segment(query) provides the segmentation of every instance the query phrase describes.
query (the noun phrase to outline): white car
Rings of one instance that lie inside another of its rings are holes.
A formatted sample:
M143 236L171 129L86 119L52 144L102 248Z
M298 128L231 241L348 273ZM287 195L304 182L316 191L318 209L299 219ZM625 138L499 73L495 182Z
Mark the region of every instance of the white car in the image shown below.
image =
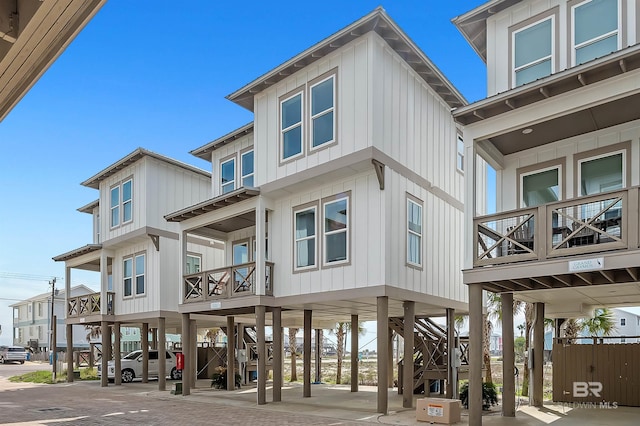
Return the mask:
M4 364L10 362L18 362L23 365L27 358L26 350L22 347L16 346L2 346L0 349L0 363Z
M132 381L136 378L142 377L143 363L143 359L142 350L137 350L130 353L121 359L121 376L122 382L127 383ZM181 371L176 369L176 356L170 351L165 351L166 371L171 379L180 380L182 376ZM159 367L158 350L149 350L148 377L157 377ZM115 361L110 360L108 363L108 379L112 381L115 377ZM101 363L98 366L98 376L102 376L101 367Z

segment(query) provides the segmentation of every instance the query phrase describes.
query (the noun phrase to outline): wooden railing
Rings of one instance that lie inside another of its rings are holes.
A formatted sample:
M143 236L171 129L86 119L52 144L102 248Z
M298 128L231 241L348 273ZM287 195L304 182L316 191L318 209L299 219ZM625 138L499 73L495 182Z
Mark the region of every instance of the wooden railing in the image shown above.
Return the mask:
M255 262L248 263L190 274L183 277L183 303L220 299L225 299L240 296L256 294L255 284L256 272L256 266ZM273 263L269 262L265 262L265 291L266 295L273 295L273 285L272 281L273 273Z
M569 256L621 249L637 249L639 239L638 230L639 190L638 187L551 203L532 208L527 208L474 218L474 267L524 261L534 261L563 256Z
M75 317L101 314L101 292L68 298L67 317ZM114 315L114 308L115 292L107 292L107 310L106 315Z

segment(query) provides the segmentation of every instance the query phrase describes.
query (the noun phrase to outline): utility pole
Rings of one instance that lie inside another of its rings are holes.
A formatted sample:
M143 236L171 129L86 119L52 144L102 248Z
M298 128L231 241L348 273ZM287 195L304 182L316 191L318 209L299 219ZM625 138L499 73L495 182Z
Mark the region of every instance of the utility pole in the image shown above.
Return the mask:
M52 365L53 381L55 382L57 373L56 362L56 337L55 328L56 328L54 312L55 302L55 288L56 278L54 277L49 283L51 286L52 291L51 296L51 302L50 325L50 349L52 352Z

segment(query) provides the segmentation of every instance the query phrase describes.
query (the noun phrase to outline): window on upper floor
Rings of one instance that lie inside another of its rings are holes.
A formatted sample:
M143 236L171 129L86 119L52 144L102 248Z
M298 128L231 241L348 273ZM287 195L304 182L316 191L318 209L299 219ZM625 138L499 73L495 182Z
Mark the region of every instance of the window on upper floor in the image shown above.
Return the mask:
M221 193L224 194L231 192L235 189L235 157L222 161L220 167L220 173Z
M422 267L422 247L423 221L422 212L423 208L422 203L412 197L408 196L407 201L407 265Z
M282 161L294 158L302 154L303 142L303 93L301 92L284 99L280 103L281 126L280 129L280 149L281 153L280 158Z
M513 32L512 37L513 77L514 87L537 80L538 79L550 75L554 70L554 34L553 30L554 26L555 16L550 16Z
M626 320L625 318L621 318L620 321L620 325L622 326L626 326Z
M572 65L578 65L608 54L617 50L621 47L620 26L621 18L620 13L619 0L586 0L571 7L572 27Z
M112 228L119 226L121 223L125 224L132 221L132 179L128 179L110 188L110 224Z
M136 296L144 295L146 290L145 287L145 254L139 254L123 260L123 293L124 297L131 297L135 291Z
M317 247L316 228L317 224L316 220L317 206L314 205L294 211L295 228L294 259L295 259L294 270L301 270L316 267L317 263L316 257Z
M43 316L43 304L44 303L40 302L38 304L38 316L41 317Z
M349 261L349 196L340 196L323 202L323 232L324 264L329 265L345 263Z
M561 198L560 166L553 166L548 168L520 174L521 204L524 207L532 207L560 200Z
M98 244L100 243L100 228L101 224L100 219L100 215L99 211L97 212L96 212L94 216L95 238L95 243Z
M192 274L197 273L201 271L201 255L197 254L187 254L186 259L187 262L186 267L186 273L188 274Z
M311 150L325 144L335 141L335 116L334 112L335 104L335 76L331 76L312 85L310 89L311 95Z
M620 151L615 153L609 153L593 157L582 159L578 161L578 179L580 186L580 195L585 196L623 188L626 184L625 177L625 151Z
M456 155L456 166L458 171L463 173L464 171L464 141L462 135L458 134L457 136Z
M241 177L242 187L254 187L254 153L253 149L241 153Z

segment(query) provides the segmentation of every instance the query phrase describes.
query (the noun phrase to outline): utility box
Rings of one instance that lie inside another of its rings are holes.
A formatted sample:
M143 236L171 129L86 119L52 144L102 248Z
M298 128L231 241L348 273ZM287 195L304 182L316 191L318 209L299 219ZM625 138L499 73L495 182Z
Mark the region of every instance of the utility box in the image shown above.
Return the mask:
M416 415L416 420L420 421L450 425L459 422L461 419L461 401L456 399L434 398L422 398L417 400Z

